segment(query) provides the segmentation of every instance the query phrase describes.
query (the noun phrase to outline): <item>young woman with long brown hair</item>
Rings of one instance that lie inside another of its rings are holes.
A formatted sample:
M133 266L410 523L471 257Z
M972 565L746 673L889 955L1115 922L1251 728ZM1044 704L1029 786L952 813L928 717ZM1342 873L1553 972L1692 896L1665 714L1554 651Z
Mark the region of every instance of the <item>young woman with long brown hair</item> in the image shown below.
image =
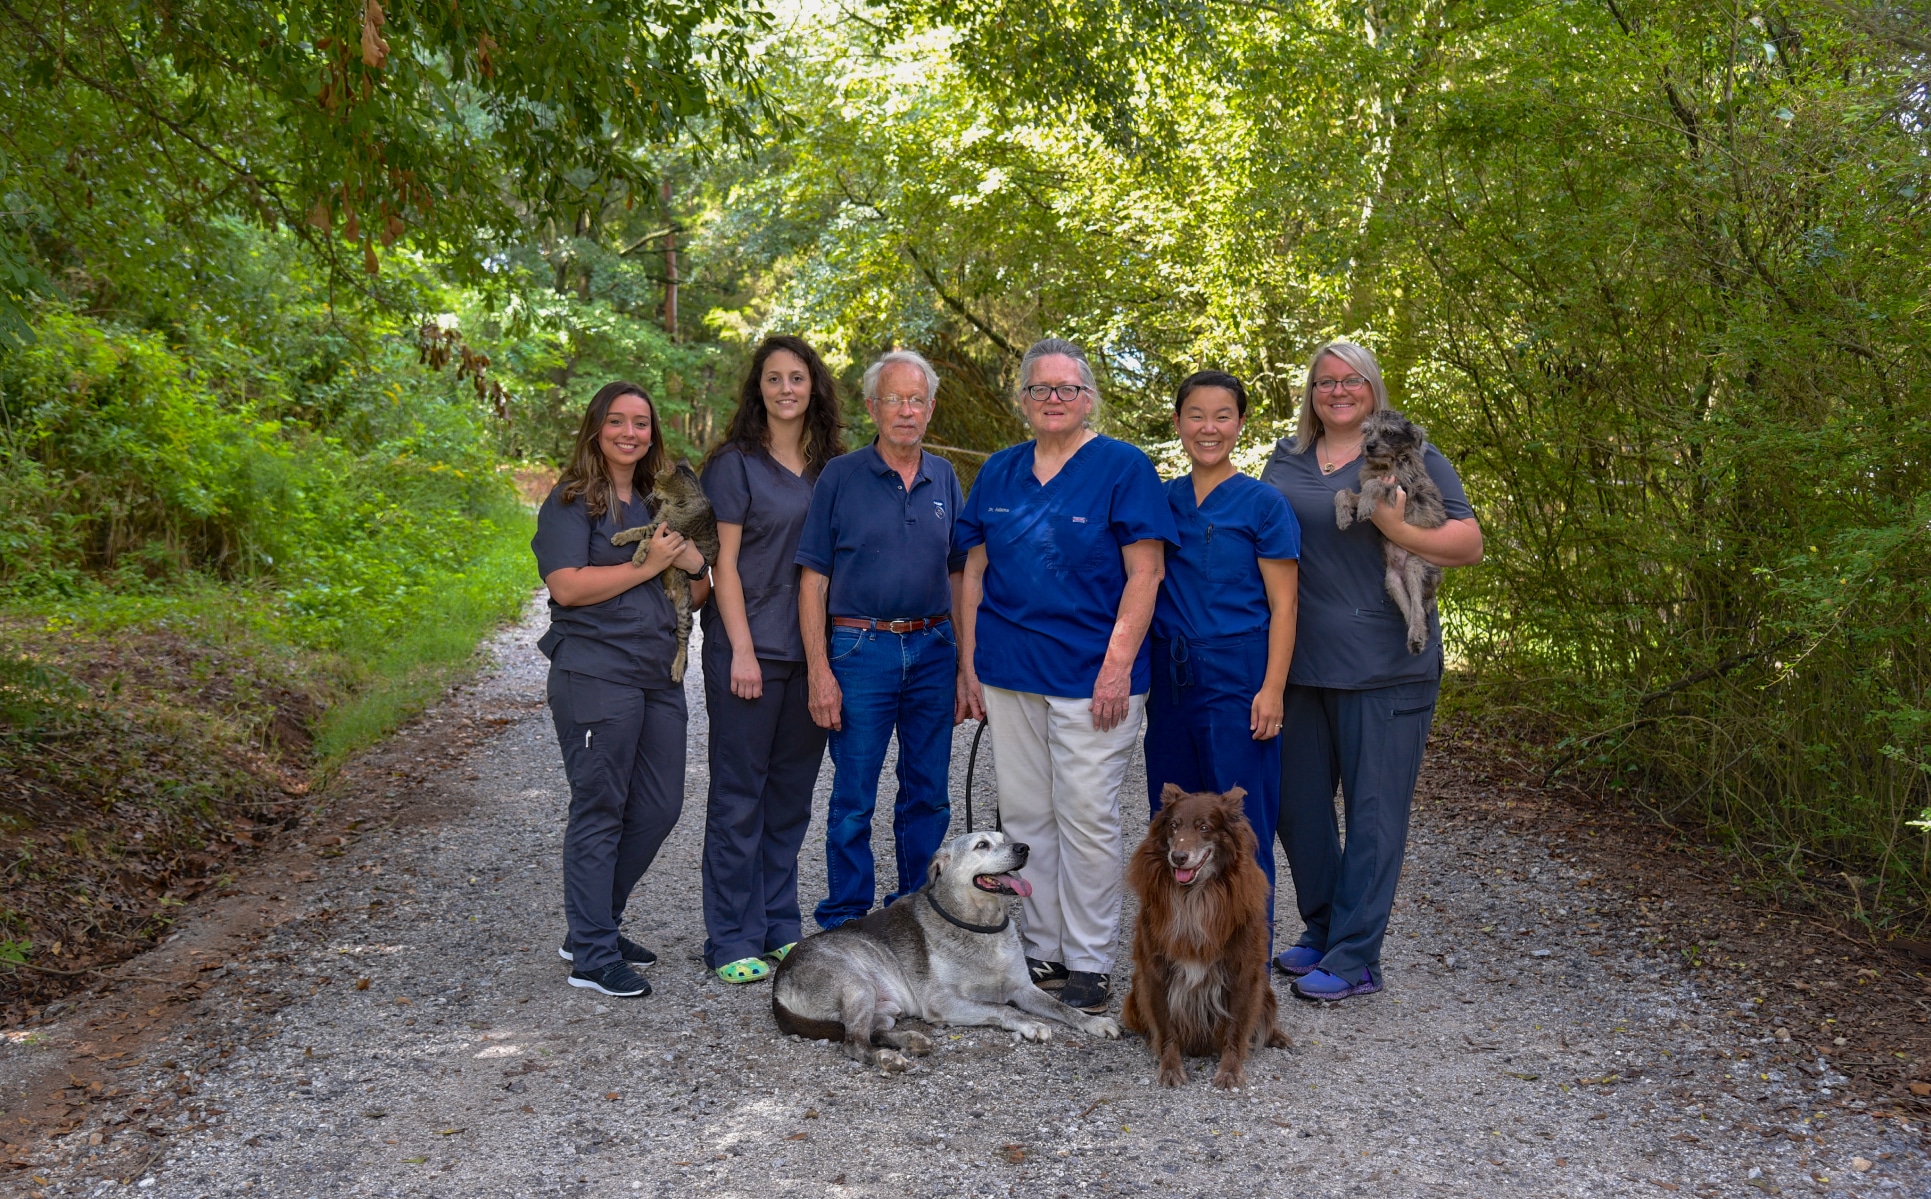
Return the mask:
M710 783L703 863L703 899L707 931L705 963L727 982L746 983L765 979L801 935L796 868L827 736L809 714L806 664L799 623L797 547L816 480L825 463L845 451L833 377L810 345L795 336L772 336L759 344L741 388L740 401L723 441L709 456L701 480L718 518L719 554L714 570L717 598L703 613L703 663L709 724Z
M665 525L652 537L641 565L633 561L634 547L612 545L610 535L651 521L647 493L665 455L654 405L640 386L618 380L598 390L582 417L570 462L539 512L532 548L548 592L552 626L537 644L552 662L546 691L572 793L563 855L567 933L560 954L573 963L569 984L620 997L648 995L651 987L633 968L656 961L653 952L621 936L619 926L629 896L681 814L684 791L687 710L682 687L672 682L669 669L677 651L675 610L657 579L671 565L697 576L706 566L696 547ZM709 584L694 576L691 602L703 604Z

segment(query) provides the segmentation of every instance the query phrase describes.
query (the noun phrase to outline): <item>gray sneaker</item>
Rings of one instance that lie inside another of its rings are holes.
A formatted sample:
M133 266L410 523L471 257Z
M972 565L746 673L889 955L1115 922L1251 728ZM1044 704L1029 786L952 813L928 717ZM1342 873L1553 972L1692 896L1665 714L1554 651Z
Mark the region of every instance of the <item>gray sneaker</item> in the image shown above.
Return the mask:
M1065 984L1059 993L1060 1002L1094 1015L1102 1015L1106 1013L1110 1004L1111 990L1110 974L1079 971L1069 971Z

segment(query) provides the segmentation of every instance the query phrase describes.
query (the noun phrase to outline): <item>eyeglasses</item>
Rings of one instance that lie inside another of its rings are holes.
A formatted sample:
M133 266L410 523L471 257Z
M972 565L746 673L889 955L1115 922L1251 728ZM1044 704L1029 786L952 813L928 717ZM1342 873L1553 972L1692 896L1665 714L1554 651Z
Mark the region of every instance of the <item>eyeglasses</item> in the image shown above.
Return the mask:
M1313 383L1313 390L1324 395L1331 395L1338 389L1344 388L1349 391L1355 391L1367 386L1368 381L1363 375L1352 374L1339 380L1325 379Z
M1045 385L1035 384L1025 388L1024 393L1032 402L1042 404L1052 398L1066 402L1076 401L1084 394L1093 394L1093 389L1082 384L1076 385Z
M877 401L882 409L886 411L908 410L912 412L924 412L932 406L930 398L920 395L908 396L886 395L881 397Z

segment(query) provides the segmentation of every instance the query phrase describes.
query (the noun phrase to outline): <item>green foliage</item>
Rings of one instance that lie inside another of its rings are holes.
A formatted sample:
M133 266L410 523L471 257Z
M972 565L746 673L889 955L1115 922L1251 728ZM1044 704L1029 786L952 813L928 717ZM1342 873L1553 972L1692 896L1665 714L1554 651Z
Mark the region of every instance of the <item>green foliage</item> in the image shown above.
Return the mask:
M1927 620L1931 398L1925 41L1904 12L1826 4L1730 9L1683 3L1536 6L1508 0L1228 7L1131 0L1065 5L899 0L877 21L837 18L806 28L770 87L798 122L756 172L722 167L700 245L759 282L719 327L803 326L854 362L900 340L933 351L948 376L939 413L978 412L940 438L983 451L1018 436L1002 396L1016 348L1045 332L1076 337L1098 354L1110 427L1145 444L1164 441L1167 388L1185 371L1215 365L1248 377L1260 402L1249 436L1282 430L1309 350L1342 333L1378 349L1397 403L1420 419L1461 470L1489 536L1484 566L1452 572L1444 595L1455 660L1483 694L1563 740L1552 764L1728 838L1801 886L1845 875L1874 910L1927 901L1926 841L1908 823L1931 806Z
M759 105L750 48L767 18L730 0L622 0L593 6L529 3L268 4L246 0L132 1L80 5L9 0L0 6L0 126L51 237L46 250L106 251L133 211L157 208L172 232L224 215L292 229L345 268L376 270L379 252L406 235L417 247L472 260L493 240L576 205L589 191L649 191L648 163L634 151L694 127L733 137Z
M384 614L392 619L361 623L345 631L338 648L347 661L356 664L350 676L351 698L329 709L320 720L314 751L318 760L330 765L382 736L438 698L452 679L472 662L477 644L528 601L534 580L529 544L534 532L534 517L525 510L505 506L465 531L462 562L436 579L436 586L416 594L407 609Z

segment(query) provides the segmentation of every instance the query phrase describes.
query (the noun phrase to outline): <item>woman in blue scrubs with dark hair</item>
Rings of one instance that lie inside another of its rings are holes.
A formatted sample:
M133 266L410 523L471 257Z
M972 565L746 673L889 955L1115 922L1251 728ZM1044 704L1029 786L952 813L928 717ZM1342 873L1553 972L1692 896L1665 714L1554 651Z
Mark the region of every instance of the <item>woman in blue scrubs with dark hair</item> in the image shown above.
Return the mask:
M1151 812L1158 813L1162 788L1170 782L1189 792L1245 789L1244 811L1257 836L1257 860L1268 878L1271 928L1274 844L1279 806L1279 747L1285 688L1295 641L1300 529L1294 513L1278 490L1237 471L1230 459L1246 416L1247 392L1238 378L1220 371L1202 371L1185 378L1176 391L1174 422L1192 471L1166 484L1166 495L1180 538L1169 554L1152 624L1153 685L1149 695L1145 753Z

